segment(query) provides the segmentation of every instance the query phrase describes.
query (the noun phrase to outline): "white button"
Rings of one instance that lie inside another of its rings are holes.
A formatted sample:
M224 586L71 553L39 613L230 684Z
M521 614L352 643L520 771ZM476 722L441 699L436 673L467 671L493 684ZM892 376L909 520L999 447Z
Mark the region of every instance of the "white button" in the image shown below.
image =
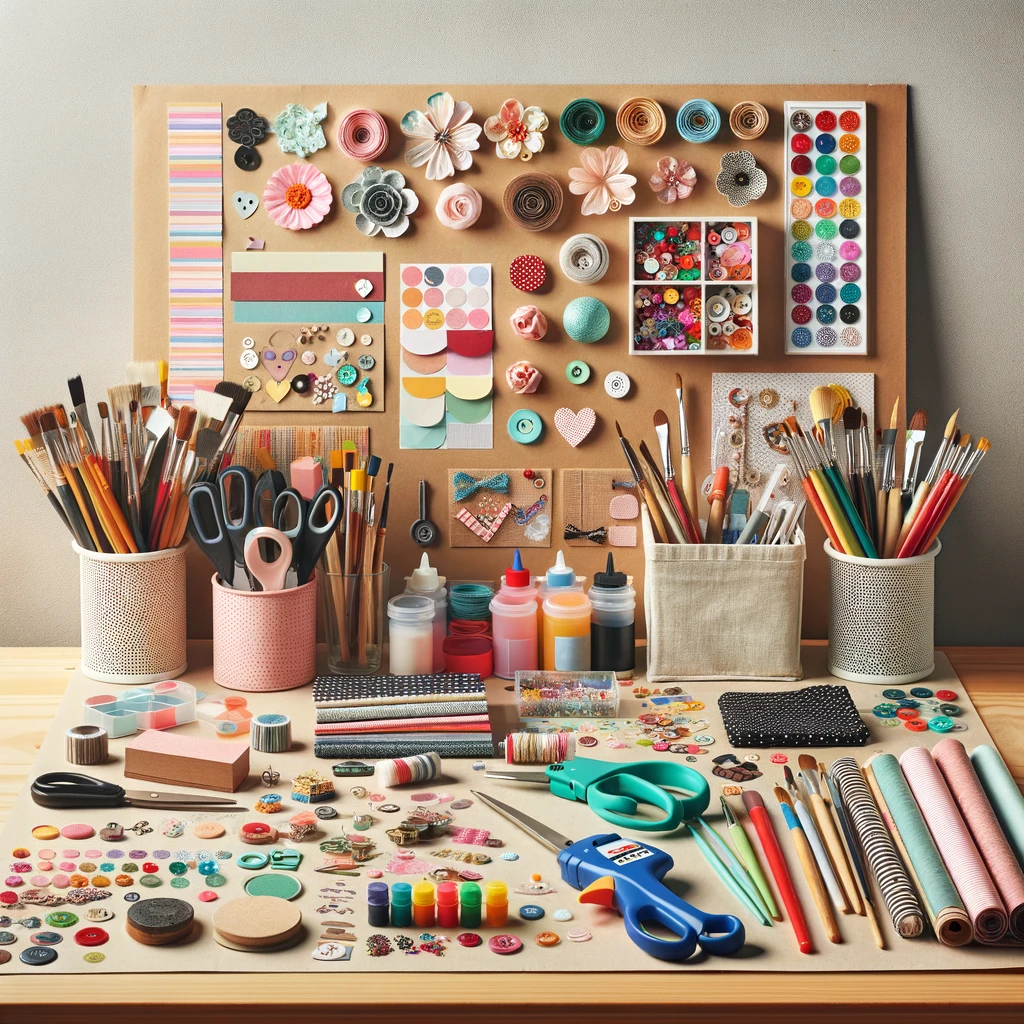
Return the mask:
M369 346L373 344L373 336L369 334L364 334L360 336L360 343L364 346Z
M660 268L660 264L658 260L653 258L647 258L644 263L644 269L646 273L652 274L656 273Z
M732 310L734 314L743 316L750 312L752 308L752 301L750 296L744 293L739 293L732 299Z
M720 295L715 295L708 299L706 307L708 318L712 321L724 321L730 314L730 307L728 302Z
M709 336L717 337L721 334L722 328L720 323L711 321L713 322L708 322L707 329Z
M367 307L360 307L356 313L356 319L361 323L368 323L372 318L372 311Z
M243 368L250 370L255 369L259 364L259 357L252 349L245 349L240 357L240 362Z
M737 325L731 320L722 324L722 334L727 337L732 335L737 329Z
M242 339L242 344L245 349L253 349L255 345L255 340L251 337L246 337Z
M617 398L623 398L629 393L631 386L631 380L626 374L620 371L612 371L605 377L604 386L606 392L610 397Z
M337 342L343 346L347 347L353 345L355 338L355 336L352 330L348 328L342 328L337 333Z
M313 352L308 350L303 352L300 358L303 364L308 365L313 365L316 361L316 354Z
M738 233L735 228L730 226L722 229L720 233L720 236L723 242L730 244L736 241L738 236Z

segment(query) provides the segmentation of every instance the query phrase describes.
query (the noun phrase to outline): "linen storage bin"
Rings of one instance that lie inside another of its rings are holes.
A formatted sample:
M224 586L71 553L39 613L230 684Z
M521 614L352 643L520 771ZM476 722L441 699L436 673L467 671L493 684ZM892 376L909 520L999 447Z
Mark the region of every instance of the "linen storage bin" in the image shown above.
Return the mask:
M903 685L926 678L934 669L934 567L941 545L937 540L925 554L903 559L868 559L836 552L827 539L823 547L828 557L830 598L828 645L828 669L831 674L850 681L876 684Z
M757 680L796 680L802 677L800 650L803 582L806 551L803 533L798 529L791 545L700 545L655 543L645 511L643 517L645 556L644 592L647 629L647 679L651 682L726 679Z
M213 674L215 682L228 689L255 692L269 692L296 688L311 682L316 673L316 625L317 587L315 574L305 585L271 592L238 590L222 585L216 573L212 578L213 596Z
M80 560L80 606L82 669L86 676L97 681L135 685L153 683L180 676L187 667L186 634L186 542L176 548L137 554L109 554L87 550L71 543Z

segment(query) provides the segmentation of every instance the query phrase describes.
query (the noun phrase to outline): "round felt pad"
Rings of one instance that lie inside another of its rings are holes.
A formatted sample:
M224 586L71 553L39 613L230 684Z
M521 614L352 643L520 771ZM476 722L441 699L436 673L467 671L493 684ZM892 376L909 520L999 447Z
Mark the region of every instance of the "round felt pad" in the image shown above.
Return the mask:
M302 890L302 883L293 874L284 874L268 873L253 876L247 880L244 887L247 894L253 897L276 897L283 900L291 900L300 894Z
M255 896L230 901L221 905L214 914L213 921L218 940L223 939L228 943L248 947L265 947L287 941L301 929L302 914L298 907L282 899L272 896Z
M194 912L190 903L176 898L151 898L131 904L127 912L126 929L130 936L143 944L158 945L175 941L190 934L192 929Z

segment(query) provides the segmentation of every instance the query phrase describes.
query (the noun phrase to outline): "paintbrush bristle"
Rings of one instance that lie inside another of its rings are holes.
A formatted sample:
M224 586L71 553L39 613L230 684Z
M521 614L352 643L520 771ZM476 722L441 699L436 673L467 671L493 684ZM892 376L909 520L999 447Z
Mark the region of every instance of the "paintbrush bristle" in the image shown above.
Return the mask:
M196 458L208 463L213 458L220 444L221 436L214 428L202 428L197 431L194 449Z
M624 437L620 426L618 421L616 420L614 424L616 431L620 439Z
M68 425L68 420L66 411L63 405L56 405L51 408L57 424L62 430L67 429Z
M952 438L955 430L960 409L958 408L951 416L948 421L944 431L944 437L948 440Z
M899 397L897 395L890 418L890 429L896 429L898 425L898 413L900 401Z
M126 365L125 381L129 383L138 382L140 387L152 387L159 388L160 384L159 366L157 362L143 362L131 362Z
M810 392L809 401L813 419L816 424L825 421L831 421L834 395L831 389L826 385L814 387Z
M780 804L785 804L792 809L793 805L790 795L783 787L775 786L774 791L776 798Z
M676 386L677 390L681 391L683 386L681 375L677 372L675 375Z
M928 422L928 416L926 410L919 409L912 415L907 429L914 431L921 431L926 430Z
M45 411L44 407L25 414L20 417L21 422L31 437L36 437L41 434L40 417Z
M844 428L848 431L854 431L859 429L863 414L861 410L857 407L850 406L842 410L842 421Z
M669 421L665 411L658 409L654 412L653 421L655 427L668 426Z
M798 764L801 771L806 772L818 770L818 766L814 756L807 754L801 754L798 759Z
M251 392L239 383L232 381L221 381L215 386L214 391L219 394L231 397L231 413L237 416L242 416L252 396Z
M75 407L85 404L86 400L85 396L84 387L81 376L77 375L67 381L72 406Z
M195 424L197 415L196 410L193 406L186 405L181 407L179 414L175 422L175 437L179 440L187 440L191 436L193 428Z
M790 767L788 764L783 767L784 776L787 786L791 789L796 789L796 780Z
M213 422L220 424L228 414L232 405L232 399L228 396L216 392L198 388L194 390L193 399L196 413L203 425Z
M41 413L39 417L39 425L42 432L45 433L56 431L58 427L56 416L52 410L46 410Z

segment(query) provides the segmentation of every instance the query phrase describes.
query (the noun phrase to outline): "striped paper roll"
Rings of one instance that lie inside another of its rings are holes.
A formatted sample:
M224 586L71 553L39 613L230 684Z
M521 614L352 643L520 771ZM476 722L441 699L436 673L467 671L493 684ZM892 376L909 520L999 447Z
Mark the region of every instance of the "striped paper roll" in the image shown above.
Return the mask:
M993 808L983 788L964 746L959 740L948 738L935 745L932 752L947 785L988 869L1009 914L1009 927L1015 938L1024 940L1024 876L1003 833Z
M973 934L970 918L946 868L925 821L901 770L897 758L889 753L872 758L870 765L894 825L899 833L929 909L929 915L940 942L953 947L971 942Z
M999 753L993 746L985 744L974 748L970 755L971 760L1005 834L1019 864L1024 868L1024 797Z
M842 757L833 762L830 773L838 788L868 864L897 933L904 938L915 938L925 930L923 912L914 889L855 759L851 757Z
M998 892L940 771L929 750L923 747L912 747L900 757L900 765L953 881L971 918L976 940L993 944L1003 938L1008 928L1008 917Z
M623 102L618 109L616 116L616 127L623 141L639 146L652 145L661 139L666 129L667 119L662 106L654 99L647 97L634 97Z

